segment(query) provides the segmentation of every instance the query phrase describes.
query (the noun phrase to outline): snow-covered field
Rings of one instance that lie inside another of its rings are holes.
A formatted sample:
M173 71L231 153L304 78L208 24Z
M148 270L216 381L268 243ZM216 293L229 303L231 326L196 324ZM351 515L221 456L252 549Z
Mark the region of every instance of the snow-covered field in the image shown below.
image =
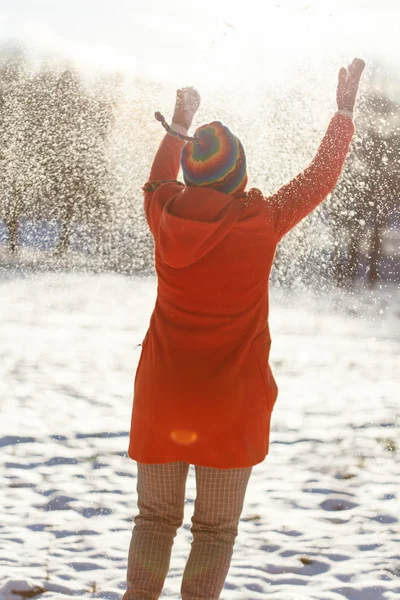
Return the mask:
M273 289L271 298L272 364L281 391L274 414L270 457L253 470L232 565L222 596L223 600L344 600L394 600L400 597L400 450L399 427L400 395L400 293L379 292L360 298L287 294ZM127 551L135 505L136 468L126 455L134 373L155 295L155 280L106 275L41 275L34 278L3 274L0 284L0 477L0 600L17 599L12 590L39 592L46 589L43 598L61 598L65 595L117 599L123 594ZM190 517L193 505L194 479L190 475L185 525L177 538L164 596L179 599L180 574L190 546Z

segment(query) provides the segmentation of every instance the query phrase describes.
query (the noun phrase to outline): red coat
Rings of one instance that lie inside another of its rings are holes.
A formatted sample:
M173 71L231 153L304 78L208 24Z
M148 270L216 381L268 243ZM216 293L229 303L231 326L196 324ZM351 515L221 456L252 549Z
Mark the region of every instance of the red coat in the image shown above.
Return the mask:
M155 241L155 261L158 278L158 294L136 373L129 452L130 457L142 463L161 463L176 461L221 468L251 467L264 459L268 451L271 413L277 397L277 388L269 365L270 339L268 324L268 282L277 244L285 234L318 205L334 187L340 174L354 130L351 118L335 114L315 158L306 170L272 196L265 198L258 189L249 190L247 202L208 188L187 187L175 182L164 183L153 192L145 192L145 210L149 226ZM150 181L177 179L183 141L167 135L162 141L151 170Z

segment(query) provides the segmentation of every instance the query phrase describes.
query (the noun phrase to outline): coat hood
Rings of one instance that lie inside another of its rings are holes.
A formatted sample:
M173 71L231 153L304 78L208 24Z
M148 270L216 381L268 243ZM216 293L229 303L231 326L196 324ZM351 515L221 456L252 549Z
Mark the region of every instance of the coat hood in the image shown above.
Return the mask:
M157 240L157 248L163 261L173 268L180 268L188 266L200 260L225 238L242 214L243 204L241 200L210 188L202 187L190 187L184 189L175 195L164 205L160 219Z

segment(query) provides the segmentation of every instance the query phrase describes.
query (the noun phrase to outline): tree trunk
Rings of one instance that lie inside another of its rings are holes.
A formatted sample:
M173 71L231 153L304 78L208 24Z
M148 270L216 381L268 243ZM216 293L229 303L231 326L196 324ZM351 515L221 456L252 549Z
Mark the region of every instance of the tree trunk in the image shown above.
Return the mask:
M359 241L360 234L359 230L353 228L353 230L350 234L350 239L348 251L349 255L348 260L348 281L350 285L354 285L357 277L357 265Z
M344 237L343 235L344 223L338 223L333 232L333 236L335 240L332 259L333 263L332 268L333 275L337 286L341 288L346 288L349 282L348 266L343 253Z
M370 260L369 279L369 283L372 287L379 278L379 269L380 257L382 253L382 249L381 224L380 220L378 216L378 210L377 203L375 203L374 217L373 226L372 238L370 248Z
M70 237L72 229L73 212L72 210L68 210L65 215L65 217L62 222L62 228L59 243L57 247L57 253L61 255L69 248L70 241Z
M346 278L345 273L342 253L340 249L340 245L337 246L334 246L333 256L332 261L333 259L333 269L332 269L335 281L337 286L341 288L346 286Z
M7 229L8 227L9 245L9 249L11 254L15 255L17 251L18 247L18 240L19 222L17 214L13 214L11 218L6 221Z

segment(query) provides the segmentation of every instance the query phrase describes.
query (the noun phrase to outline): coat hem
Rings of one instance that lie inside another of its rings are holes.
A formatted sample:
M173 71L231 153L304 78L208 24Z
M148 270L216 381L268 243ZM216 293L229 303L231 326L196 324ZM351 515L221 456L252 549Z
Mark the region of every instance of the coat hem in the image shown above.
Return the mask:
M190 465L227 470L231 469L246 468L251 468L263 462L268 455L268 450L262 458L251 461L239 461L215 464L214 461L201 460L197 461L190 460L186 460L182 457L163 459L146 459L139 456L141 455L134 452L128 452L128 457L134 461L143 464L166 464L176 462L184 462Z

